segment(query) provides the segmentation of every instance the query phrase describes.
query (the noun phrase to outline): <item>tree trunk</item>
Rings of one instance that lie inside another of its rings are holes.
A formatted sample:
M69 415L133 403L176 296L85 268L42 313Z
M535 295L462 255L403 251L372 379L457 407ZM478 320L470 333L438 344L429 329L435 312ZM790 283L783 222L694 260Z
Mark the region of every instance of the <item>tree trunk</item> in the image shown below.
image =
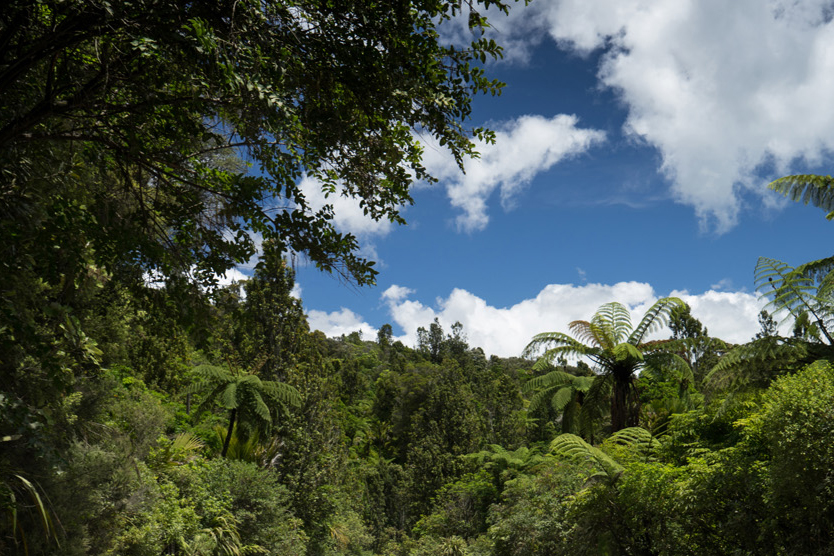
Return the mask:
M625 428L638 425L639 415L639 409L636 390L634 388L632 375L622 376L617 376L615 373L612 396L611 415L612 432L616 432Z
M236 409L231 409L230 416L228 428L221 453L221 458L226 456L235 423L236 415Z

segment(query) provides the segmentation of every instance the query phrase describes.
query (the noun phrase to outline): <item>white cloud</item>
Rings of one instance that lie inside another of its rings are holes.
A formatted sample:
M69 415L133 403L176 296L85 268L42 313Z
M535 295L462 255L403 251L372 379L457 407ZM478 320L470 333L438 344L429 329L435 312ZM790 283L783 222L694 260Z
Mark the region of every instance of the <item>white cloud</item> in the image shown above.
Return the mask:
M426 146L423 162L428 171L445 185L452 205L463 212L457 219L458 229L470 232L484 229L489 221L487 213L487 200L497 188L500 193L501 203L505 210L512 209L516 195L538 174L547 170L564 158L584 152L594 145L604 140L604 132L598 130L577 128L578 118L572 115L558 115L550 118L534 115L526 115L509 122L493 126L496 136L495 144L478 143L476 148L481 158L465 161L466 174L462 174L453 159L443 150L432 145Z
M251 277L242 272L236 268L232 268L225 272L226 273L218 278L218 284L223 287L231 285L233 283L240 283L246 281Z
M319 210L326 205L332 205L334 214L333 222L339 231L352 233L358 237L365 238L372 236L385 236L392 230L394 225L388 220L384 218L378 221L374 220L365 214L357 199L344 196L340 190L327 196L322 190L321 183L312 177L305 176L298 185L313 210Z
M416 291L409 288L396 285L392 285L383 292L382 297L385 300L389 301L398 302L402 300L409 295Z
M546 35L545 21L531 14L541 12L539 5L543 2L537 1L526 7L520 5L512 6L507 15L494 7L484 10L481 6L477 6L480 14L487 17L489 26L485 31L485 37L494 39L503 49L502 56L497 62L524 63L529 62L531 46L541 41ZM473 39L480 37L480 32L469 30L469 10L462 9L458 16L440 25L439 30L441 42L467 48Z
M437 300L433 307L402 296L382 296L388 305L392 320L406 332L401 341L412 346L416 344L416 331L419 326L427 327L436 317L447 332L455 322L460 322L471 346L483 348L487 354L503 356L518 356L535 334L547 331L567 331L570 321L589 319L602 304L618 300L630 309L636 325L638 320L659 297L650 284L636 282L621 282L613 285L594 284L576 285L551 284L545 287L535 298L523 300L513 306L500 308L491 306L483 299L463 289L454 289L447 298ZM713 336L735 343L748 341L759 329L757 318L763 303L749 293L708 291L698 295L691 295L686 292L673 292L672 295L680 295L692 308L692 314L703 322Z
M693 207L703 226L722 233L736 224L744 192L764 195L763 182L791 171L792 165L819 163L834 147L834 107L829 98L834 86L834 25L831 0L736 0L670 1L660 0L544 0L527 7L514 6L517 15L502 23L513 28L504 32L513 39L528 34L527 49L541 40L535 30L544 26L561 47L583 53L605 48L598 76L602 85L617 91L628 110L625 132L657 148L662 156L661 171L670 179L673 198ZM763 178L757 176L767 166L773 173ZM524 50L525 44L513 42L513 50ZM761 198L766 205L774 204L773 197Z
M363 339L370 340L374 339L376 334L376 329L366 322L363 321L361 316L346 308L342 308L338 311L334 311L329 313L323 311L311 310L307 312L309 326L311 330L319 330L329 337L337 337L357 331L361 332Z

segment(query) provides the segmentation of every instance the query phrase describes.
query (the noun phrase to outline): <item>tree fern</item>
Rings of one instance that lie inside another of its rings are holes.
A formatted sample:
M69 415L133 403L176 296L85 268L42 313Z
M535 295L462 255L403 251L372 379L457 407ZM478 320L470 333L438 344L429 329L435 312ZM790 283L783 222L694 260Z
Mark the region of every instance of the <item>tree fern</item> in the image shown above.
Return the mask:
M545 406L548 402L555 413L561 415L562 432L575 432L577 429L581 430L581 423L576 419L581 415L584 405L584 397L593 382L594 377L573 375L560 370L554 370L546 374L531 379L522 387L525 394L538 390L530 399L528 412L533 413Z
M705 383L711 387L735 391L742 390L751 386L765 386L775 377L788 371L798 362L806 359L808 354L808 345L804 341L773 336L761 338L745 344L737 346L724 355L706 376Z
M585 357L594 363L599 375L612 376L611 421L615 431L636 423L634 380L637 373L646 366L646 356L666 351L673 353L674 343L666 347L656 342L643 342L645 337L668 323L672 310L686 306L679 298L670 297L658 300L643 317L637 327L632 331L631 318L624 306L615 302L603 305L589 321L579 320L570 323L569 328L574 337L558 332L549 332L536 335L524 351L526 358L545 350L533 367L538 370L546 368L558 357ZM683 359L670 356L665 361L675 365L687 365Z
M186 392L192 393L201 392L205 393L205 398L196 411L198 415L207 410L215 403L230 411L227 437L223 445L222 456L226 455L239 410L242 417L256 416L261 422L268 426L272 424L271 407L265 402L264 397L268 398L274 406L281 404L299 406L301 399L296 389L284 383L273 381L263 381L254 373L232 372L229 368L209 365L202 365L194 368L195 373L203 380L188 388Z
M803 270L796 269L781 261L764 257L760 257L756 267L755 280L757 290L770 300L769 305L777 311L785 311L796 320L804 313L810 314L829 344L834 345L834 341L828 331L832 316L832 306L828 294L821 298L818 294L819 286L809 275L813 273L815 268L821 268L812 264ZM830 294L831 284L826 281L823 293Z

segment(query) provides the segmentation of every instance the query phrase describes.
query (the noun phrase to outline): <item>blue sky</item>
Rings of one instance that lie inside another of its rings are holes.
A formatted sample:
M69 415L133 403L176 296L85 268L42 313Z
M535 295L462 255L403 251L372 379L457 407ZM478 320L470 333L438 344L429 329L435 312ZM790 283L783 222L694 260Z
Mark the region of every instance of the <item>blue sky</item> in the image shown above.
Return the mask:
M358 234L365 253L378 261L378 286L356 289L301 263L296 278L312 326L334 336L359 329L370 340L380 325L390 323L401 340L413 345L417 326L427 326L436 316L447 329L456 321L462 322L470 343L498 356L518 355L535 332L566 329L571 320L590 317L599 305L616 299L640 314L658 297L681 294L714 335L736 342L748 340L758 329L756 317L763 302L754 295L753 270L759 256L770 256L795 265L829 255L834 227L817 208L791 204L765 190L769 180L791 172L830 173L834 143L834 23L830 22L831 2L757 0L682 2L638 0L536 0L528 6L515 5L509 17L489 13L496 41L505 45L505 60L489 64L488 73L508 83L501 97L478 97L472 124L486 123L498 133L498 144L482 148L482 160L470 162L463 177L439 149L426 142L426 165L441 181L434 186L414 185L414 205L405 209L406 227L367 222L351 201L331 198L340 228ZM462 43L467 32L464 22L454 22L443 29L447 40ZM304 184L315 200L316 183Z

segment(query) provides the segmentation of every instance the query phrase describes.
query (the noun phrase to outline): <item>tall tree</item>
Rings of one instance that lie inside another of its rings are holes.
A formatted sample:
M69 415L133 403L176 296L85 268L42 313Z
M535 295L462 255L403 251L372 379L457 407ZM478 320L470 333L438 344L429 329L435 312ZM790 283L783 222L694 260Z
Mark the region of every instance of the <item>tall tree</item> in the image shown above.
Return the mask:
M467 128L473 94L500 92L501 83L486 78L480 64L502 52L494 42L475 32L470 49L445 46L436 27L461 12L461 3L450 0L391 2L300 0L193 2L145 0L114 2L9 0L0 14L0 216L22 221L30 208L61 194L64 205L79 199L76 218L65 221L65 233L84 231L98 257L117 249L113 258L172 276L186 274L204 282L255 253L254 231L289 251L306 253L321 269L338 272L360 284L373 282L376 273L371 262L359 256L357 238L334 229L332 205L316 210L301 187L304 177L312 178L324 194L355 197L370 218L402 222L400 207L411 202L409 187L413 180L431 179L422 165L419 134L435 137L460 163L473 152L473 138L489 140L494 136L482 128ZM468 2L473 28L488 25L474 9L478 4L508 10L503 0ZM256 172L218 160L218 154L251 160Z
M691 377L691 369L681 357L672 352L673 340L645 341L645 337L668 323L669 315L673 308L685 306L679 298L670 297L658 300L647 312L636 327L632 325L630 313L624 306L616 302L609 303L599 308L590 321L572 321L569 327L575 338L560 332L547 332L536 335L525 349L524 354L529 357L539 353L544 347L544 352L534 365L534 369L545 367L561 356L586 357L594 363L598 374L589 392L591 397L611 380L611 422L613 431L637 425L639 414L639 402L634 386L636 375L642 368L665 366L675 369L679 375Z

